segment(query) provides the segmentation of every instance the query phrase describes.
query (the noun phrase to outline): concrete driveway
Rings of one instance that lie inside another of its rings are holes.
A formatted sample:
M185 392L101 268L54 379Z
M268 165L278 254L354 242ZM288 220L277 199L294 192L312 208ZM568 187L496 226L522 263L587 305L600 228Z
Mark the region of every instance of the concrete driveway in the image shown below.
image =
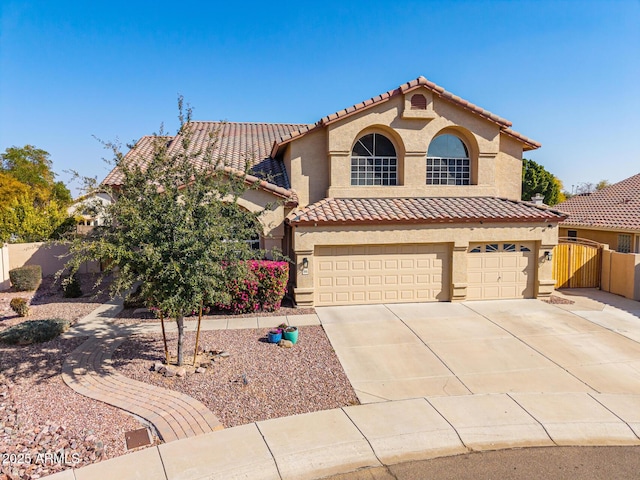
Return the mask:
M567 393L640 394L640 303L604 295L598 291L583 291L569 297L577 301L572 305L552 305L536 300L511 300L453 303L400 304L317 308L317 313L362 404L411 398L501 393Z

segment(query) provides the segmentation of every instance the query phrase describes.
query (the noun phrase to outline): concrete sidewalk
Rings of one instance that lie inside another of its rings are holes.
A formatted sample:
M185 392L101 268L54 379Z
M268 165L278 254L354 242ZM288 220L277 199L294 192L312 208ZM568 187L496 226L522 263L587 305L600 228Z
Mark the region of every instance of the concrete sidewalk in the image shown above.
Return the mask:
M420 398L355 406L253 423L165 444L75 470L69 470L47 478L54 480L95 480L119 478L182 480L247 478L252 479L314 479L358 469L426 459L472 451L534 446L569 445L640 445L640 395L609 395L586 393L563 394L499 394Z

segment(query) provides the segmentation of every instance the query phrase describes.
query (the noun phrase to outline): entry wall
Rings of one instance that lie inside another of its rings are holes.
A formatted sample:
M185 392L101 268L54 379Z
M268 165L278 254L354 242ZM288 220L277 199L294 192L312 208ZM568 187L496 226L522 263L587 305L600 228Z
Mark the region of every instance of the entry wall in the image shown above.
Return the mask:
M623 296L627 298L640 301L640 254L635 254L619 253L611 250L603 249L602 268L602 281L601 288L602 290Z

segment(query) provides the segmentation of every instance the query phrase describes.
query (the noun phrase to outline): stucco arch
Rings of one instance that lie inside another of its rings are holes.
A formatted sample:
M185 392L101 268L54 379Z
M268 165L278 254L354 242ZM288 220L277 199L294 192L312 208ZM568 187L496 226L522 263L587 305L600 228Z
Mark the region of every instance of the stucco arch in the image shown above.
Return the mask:
M472 185L478 185L478 160L480 151L478 142L474 134L463 127L457 126L447 126L447 127L440 129L429 141L425 148L428 153L429 145L437 136L448 134L456 136L461 139L467 148L469 156L471 170L470 181Z
M403 159L406 151L404 142L396 130L388 126L380 124L373 124L359 131L354 137L351 142L349 153L351 153L357 141L365 135L373 133L381 134L387 137L393 143L399 163L402 156Z
M405 185L404 176L405 168L404 168L406 148L403 140L396 130L388 126L379 124L373 124L359 131L352 140L349 152L349 158L351 158L351 154L356 143L359 139L366 135L375 133L376 134L383 135L390 140L394 147L396 152L397 164L397 185Z

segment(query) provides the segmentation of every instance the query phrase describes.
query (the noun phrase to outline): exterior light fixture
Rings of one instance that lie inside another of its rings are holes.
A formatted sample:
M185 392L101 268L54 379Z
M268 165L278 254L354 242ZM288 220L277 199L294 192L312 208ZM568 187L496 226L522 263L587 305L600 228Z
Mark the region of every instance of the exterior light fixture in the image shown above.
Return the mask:
M545 257L547 261L551 261L553 257L552 251L545 251Z
M302 265L303 269L307 269L309 265L309 262L307 257L304 257L302 261Z

